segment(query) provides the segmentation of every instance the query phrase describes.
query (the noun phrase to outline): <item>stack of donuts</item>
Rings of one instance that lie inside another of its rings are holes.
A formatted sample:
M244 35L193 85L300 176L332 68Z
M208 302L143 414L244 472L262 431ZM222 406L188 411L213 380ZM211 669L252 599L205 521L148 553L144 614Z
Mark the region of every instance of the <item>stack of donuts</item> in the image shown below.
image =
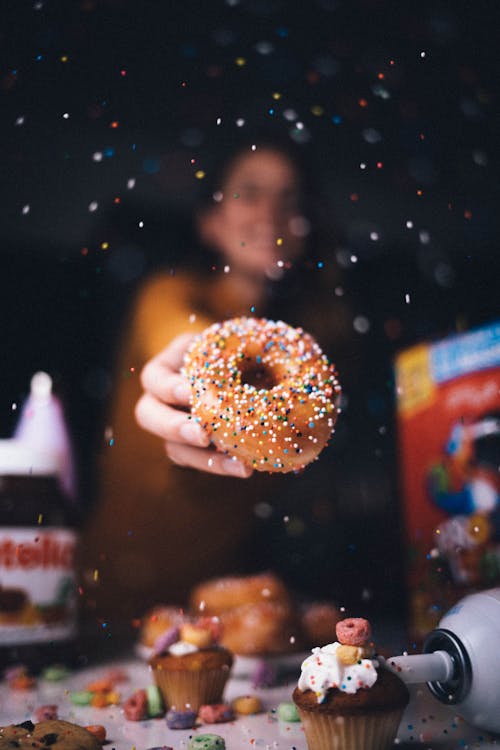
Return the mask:
M249 576L219 578L200 583L191 592L189 613L185 614L182 610L169 606L159 606L150 611L144 619L141 634L141 644L152 649L159 636L169 628L187 619L193 621L210 618L217 622L221 628L220 644L240 656L265 656L285 654L300 651L331 639L335 633L335 627L341 616L334 604L322 602L299 606L293 599L284 583L272 571Z

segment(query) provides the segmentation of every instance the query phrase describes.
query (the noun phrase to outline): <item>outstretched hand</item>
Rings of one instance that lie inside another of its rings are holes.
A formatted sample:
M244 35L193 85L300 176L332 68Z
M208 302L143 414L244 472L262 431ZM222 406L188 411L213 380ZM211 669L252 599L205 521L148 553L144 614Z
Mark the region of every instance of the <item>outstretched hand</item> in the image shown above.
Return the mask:
M208 434L191 418L189 410L190 388L189 382L180 372L182 365L184 354L193 338L193 334L182 334L177 337L163 350L146 364L141 373L141 383L144 391L135 408L136 421L145 430L161 438L164 442L167 455L175 464L215 474L242 477L248 477L253 473L251 468L217 451L211 446Z

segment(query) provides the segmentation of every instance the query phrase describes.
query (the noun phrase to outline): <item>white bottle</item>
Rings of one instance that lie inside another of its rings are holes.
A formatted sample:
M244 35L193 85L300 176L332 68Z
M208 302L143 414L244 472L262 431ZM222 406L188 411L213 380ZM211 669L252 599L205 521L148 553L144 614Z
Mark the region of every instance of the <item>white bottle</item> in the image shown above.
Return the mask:
M386 660L386 666L407 683L427 682L429 688L436 698L446 704L453 705L459 715L472 725L496 733L500 732L500 587L472 594L461 600L448 611L441 620L438 627L427 636L424 643L424 654L392 657Z
M76 496L76 490L75 469L72 446L65 420L61 402L52 392L52 378L47 373L40 371L33 375L30 386L30 394L23 405L20 418L13 436L28 447L37 451L50 452L56 456L60 467L59 478L63 491L70 499L75 500Z

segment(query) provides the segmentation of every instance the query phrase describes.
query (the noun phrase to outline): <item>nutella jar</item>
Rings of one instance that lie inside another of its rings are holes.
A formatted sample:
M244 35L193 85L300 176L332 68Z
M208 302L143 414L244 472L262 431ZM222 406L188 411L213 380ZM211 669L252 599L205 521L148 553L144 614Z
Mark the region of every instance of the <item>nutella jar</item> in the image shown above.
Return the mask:
M58 478L59 470L57 454L35 450L21 440L0 440L0 666L23 664L35 672L44 666L63 663L69 664L73 659L77 623L75 557L77 539L74 512L62 492Z

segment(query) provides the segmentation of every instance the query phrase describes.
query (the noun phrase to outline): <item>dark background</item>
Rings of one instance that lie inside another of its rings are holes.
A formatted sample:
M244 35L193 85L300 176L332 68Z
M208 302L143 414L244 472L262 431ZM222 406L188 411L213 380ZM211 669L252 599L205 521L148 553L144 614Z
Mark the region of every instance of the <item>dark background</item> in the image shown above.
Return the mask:
M372 453L391 476L396 466L392 362L394 353L410 344L474 327L498 316L498 89L499 69L496 2L400 2L328 0L198 0L143 2L128 0L21 0L2 4L0 39L0 209L2 336L0 379L0 433L9 436L33 371L47 369L64 404L77 449L84 505L91 504L93 455L104 439L104 406L111 390L113 352L126 308L139 281L156 266L176 267L185 252L183 222L200 188L196 172L210 167L211 144L236 128L273 127L300 144L309 157L322 191L321 214L333 240L324 250L324 263L341 266L344 291L353 309L353 336L360 337L370 362L361 399Z

